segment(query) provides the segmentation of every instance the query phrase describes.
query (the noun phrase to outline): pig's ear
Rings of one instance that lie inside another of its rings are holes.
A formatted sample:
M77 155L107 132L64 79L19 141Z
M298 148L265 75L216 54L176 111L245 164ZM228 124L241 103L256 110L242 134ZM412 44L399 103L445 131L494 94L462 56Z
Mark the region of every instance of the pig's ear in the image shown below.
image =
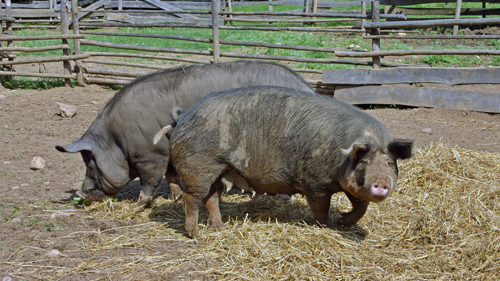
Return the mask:
M389 152L394 155L397 159L407 159L411 157L412 155L413 140L394 139L389 143L388 148Z
M79 140L74 142L66 146L57 146L55 147L58 151L63 152L74 153L84 151L92 151L92 144L89 140L85 139L81 139Z
M351 158L360 158L365 154L371 149L371 145L368 143L354 143L347 149L342 149L343 154Z

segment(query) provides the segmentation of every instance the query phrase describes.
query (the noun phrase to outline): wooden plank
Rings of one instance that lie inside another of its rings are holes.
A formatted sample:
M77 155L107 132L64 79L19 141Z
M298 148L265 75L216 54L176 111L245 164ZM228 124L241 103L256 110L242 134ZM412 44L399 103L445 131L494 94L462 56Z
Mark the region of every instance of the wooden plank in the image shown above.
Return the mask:
M78 19L80 19L85 16L87 15L93 11L98 9L104 5L105 4L105 0L100 0L90 5L84 9L80 10L78 13Z
M35 9L13 9L12 12L12 17L17 18L47 18L52 17L54 18L59 17L60 13L53 10Z
M76 75L53 74L47 73L37 73L10 71L0 71L0 76L14 76L31 77L50 78L70 79L75 79Z
M115 61L97 60L91 59L87 59L83 61L86 63L92 63L110 65L128 66L138 68L143 68L161 70L168 68L168 66L151 65L147 64L132 63L128 62Z
M22 41L41 40L62 39L81 39L85 38L85 35L81 34L76 35L74 34L69 34L65 35L49 35L29 36L18 36L4 35L0 36L0 41Z
M495 18L483 18L457 19L428 20L412 21L405 22L401 21L372 22L368 22L364 25L366 29L385 28L416 28L429 27L442 26L465 25L479 25L500 24L500 16Z
M376 86L363 86L359 87L335 88L334 98L352 104L385 104L389 105L393 104L411 106L444 108L449 109L468 110L495 113L500 113L500 94L474 92L458 90L436 89L421 87Z
M110 68L102 68L85 66L83 67L85 72L85 73L92 74L109 75L113 76L132 77L137 78L151 73L155 70L147 72L132 70L134 71L118 69Z
M450 85L471 84L500 84L500 67L468 68L437 68L419 67L417 68L398 68L374 70L372 69L332 69L323 71L323 83L328 84L364 85L375 84L389 84L412 83L441 83Z
M388 6L383 9L386 14L395 14L416 15L455 15L456 9L448 8L410 8L390 7ZM484 15L482 14L491 15L500 15L500 9L486 9L478 8L474 9L468 8L461 8L461 15Z
M184 49L172 48L158 47L140 46L128 44L109 43L105 42L96 41L92 40L82 39L81 41L81 45L88 45L104 47L120 49L125 49L142 51L157 52L163 52L180 53L189 54L208 55L212 55L211 51L196 50L190 49Z
M107 13L106 20L120 22L135 24L141 23L142 24L172 23L183 24L187 24L192 23L208 25L211 24L211 20L184 18L175 17L174 15L160 14L134 14L112 13Z
M397 50L375 51L360 52L346 51L335 51L336 56L341 57L362 57L385 56L397 56L420 55L500 55L500 50L489 50L467 49L416 49L412 50Z
M79 55L62 56L50 57L46 57L30 59L21 60L9 61L0 61L0 65L9 65L28 64L35 63L54 62L67 61L71 60L84 59L90 57L90 54L83 54Z
M135 80L133 79L119 79L105 78L86 76L84 76L85 79L87 83L91 84L93 83L98 84L117 85L126 85Z
M40 52L58 50L67 49L68 51L71 47L67 44L61 44L59 45L48 46L40 47L0 47L0 52Z
M380 3L381 5L402 6L407 6L423 4L436 3L451 3L441 0L381 0ZM489 0L486 2L491 3L500 3L500 0ZM467 0L467 2L484 2L484 0Z
M143 0L146 2L156 6L164 10L169 11L182 11L182 9L180 9L172 5L166 3L159 0ZM192 19L197 18L193 16L188 14L173 14L181 18L187 18Z
M126 53L106 52L89 52L93 58L94 57L100 56L109 57L131 57L138 58L157 59L179 61L198 64L209 64L211 63L207 60L202 60L194 59L186 57L185 58L181 57L172 57L156 55L141 54L133 53Z

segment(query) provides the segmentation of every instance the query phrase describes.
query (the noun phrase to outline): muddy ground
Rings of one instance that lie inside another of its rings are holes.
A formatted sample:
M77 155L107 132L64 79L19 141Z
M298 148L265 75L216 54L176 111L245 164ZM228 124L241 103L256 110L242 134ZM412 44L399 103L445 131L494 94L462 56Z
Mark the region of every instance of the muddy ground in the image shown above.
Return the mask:
M36 280L47 280L48 276L57 280L78 280L123 278L129 280L162 279L204 279L208 277L188 266L159 277L150 272L121 273L113 272L89 272L84 275L57 275L58 268L76 268L85 261L105 262L110 256L126 256L138 251L170 253L174 255L185 248L194 247L192 243L171 242L153 244L151 248L117 247L108 252L109 256L95 255L83 246L90 237L76 234L85 231L103 231L111 229L115 232L135 223L95 218L71 203L75 194L84 177L85 167L80 154L64 154L55 150L54 145L67 145L82 135L115 92L107 87L92 85L87 87L59 88L47 90L18 90L0 89L0 274L0 278ZM466 111L424 108L381 108L366 110L383 122L394 137L415 139L416 150L437 141L453 146L492 153L500 153L500 115ZM132 181L117 197L124 199L135 199L139 193L137 181ZM77 106L77 113L73 118L61 117L56 102ZM30 165L34 156L42 157L48 166L42 170L31 170ZM470 87L480 91L491 92L498 91L496 86L486 85ZM163 181L157 196L169 196ZM185 234L179 229L179 235Z

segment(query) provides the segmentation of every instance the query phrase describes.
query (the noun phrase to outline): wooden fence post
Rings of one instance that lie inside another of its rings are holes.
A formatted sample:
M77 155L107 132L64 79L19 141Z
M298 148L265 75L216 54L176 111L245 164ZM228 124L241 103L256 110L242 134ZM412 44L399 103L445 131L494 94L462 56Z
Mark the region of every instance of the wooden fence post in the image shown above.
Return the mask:
M232 0L228 0L228 12L232 12ZM229 23L229 25L233 25L233 21L230 20L233 18L233 15L229 15L228 19Z
M5 0L6 8L5 7L6 16L9 18L12 18L11 1L12 0ZM6 22L7 33L10 35L13 35L13 27L12 29L13 22L9 19ZM7 41L7 47L13 47L13 41ZM11 57L8 58L9 62L15 60ZM14 68L11 64L10 69L12 72L14 69ZM7 53L10 54L10 53L11 52Z
M73 33L77 35L79 34L79 28L78 7L78 0L71 0L72 7L72 11ZM84 83L82 68L82 64L81 60L75 60L75 71L77 75L77 85L80 86L85 86L85 81ZM79 55L81 54L80 43L80 39L74 39L74 53L75 55Z
M455 19L460 19L461 8L462 0L457 0L455 15ZM459 26L457 25L456 24L453 28L453 35L457 35L458 34L458 30Z
M219 16L220 0L211 0L212 18L213 40L213 63L218 63L220 60L220 53L219 32Z
M69 33L69 28L68 9L67 0L61 0L60 3L61 25L61 31L63 35L68 35ZM69 61L63 61L64 73L66 75L71 75L71 65ZM71 79L65 78L65 86L67 87L71 87L72 83ZM68 49L63 49L63 55L66 56L70 56L72 52ZM65 44L70 45L68 39L62 39L62 44Z
M372 4L372 21L375 22L380 22L380 2L378 1L373 1ZM374 56L376 57L372 57L373 67L375 69L380 69L381 67L381 58L378 56ZM379 51L380 49L380 39L372 39L372 51ZM380 28L378 28L372 30L372 35L380 35Z

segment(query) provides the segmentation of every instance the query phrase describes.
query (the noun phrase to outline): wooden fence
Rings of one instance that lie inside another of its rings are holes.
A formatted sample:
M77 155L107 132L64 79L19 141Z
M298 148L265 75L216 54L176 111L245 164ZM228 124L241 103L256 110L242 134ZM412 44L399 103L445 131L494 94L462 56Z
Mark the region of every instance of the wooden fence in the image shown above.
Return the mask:
M273 5L287 4L304 5L304 0L271 1L269 12L233 12L231 7L256 4L252 2L237 2L214 0L210 2L172 2L155 0L133 1L118 1L104 0L92 1L61 0L60 4L48 1L49 8L58 14L50 14L52 18L58 17L62 35L21 37L12 35L13 23L17 22L16 12L7 0L1 18L6 23L7 35L0 36L0 41L7 42L7 47L0 46L3 58L0 64L4 69L0 76L24 76L54 78L64 78L68 87L75 78L78 84L92 83L125 85L135 78L168 66L127 62L118 60L124 58L137 58L174 61L199 64L215 63L225 59L250 59L295 62L341 64L364 66L372 69L315 70L309 69L293 69L299 72L322 74L322 80L308 80L317 90L354 104L397 104L413 106L431 106L483 111L500 113L500 98L496 94L409 87L389 86L393 84L436 83L456 84L499 83L500 68L471 68L465 69L449 68L441 69L384 61L383 56L400 56L434 54L447 55L500 55L499 50L479 50L455 49L433 50L428 49L381 51L380 40L387 38L402 38L413 40L428 38L465 39L500 39L500 35L415 35L410 32L416 28L443 26L498 25L500 21L498 17L459 19L462 10L458 4L455 18L449 19L406 21L407 16L395 6L419 3L442 2L442 0L421 0L407 1L399 0L365 1L322 1L306 0L304 9L286 12L273 12ZM219 38L219 30L236 30L240 31L257 30L271 32L285 30L300 33L320 32L334 36L338 33L358 34L362 38L372 41L372 50L368 51L259 42L230 41ZM159 38L207 43L207 49L202 50L144 46L112 43L86 39L89 35ZM93 31L92 28L155 27L199 28L212 29L212 38L196 38L158 34L136 34L105 31ZM245 46L329 53L332 58L312 58L228 52L219 51L221 45ZM30 73L9 71L16 65L48 62L63 61L63 73ZM12 41L60 39L62 44L40 48L28 48L13 47ZM34 52L60 49L64 52L61 56L30 59L17 59L11 52ZM81 52L80 45L105 47L120 50L135 50L141 53L109 52ZM351 21L351 25L333 28L329 27L303 26L311 23L334 20ZM347 7L360 4L361 9L353 11L327 11L332 7ZM451 82L444 77L459 75L468 79ZM188 11L182 10L192 8L196 5L212 11ZM267 26L247 25L251 22L266 22ZM484 8L476 12L488 15L494 13ZM69 40L73 40L74 54L70 53ZM106 20L84 19L102 15ZM177 57L176 54L189 54L197 57ZM381 9L379 4L392 5L392 8ZM143 20L157 15L164 19ZM383 77L399 77L399 79L389 81ZM69 34L69 25L73 27L73 34ZM236 25L240 22L248 23L244 25ZM413 11L409 14L422 13Z

